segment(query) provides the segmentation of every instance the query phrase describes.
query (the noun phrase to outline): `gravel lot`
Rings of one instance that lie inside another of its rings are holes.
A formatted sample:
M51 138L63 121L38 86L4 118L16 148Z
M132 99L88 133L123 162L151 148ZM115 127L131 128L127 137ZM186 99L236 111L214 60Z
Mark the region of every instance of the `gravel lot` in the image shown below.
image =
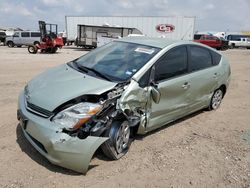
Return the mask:
M60 50L55 54L29 54L26 48L10 48L0 45L0 130L0 187L100 187L224 187L250 187L250 71L250 50L239 49L235 50L229 50L222 52L230 61L232 72L231 85L220 108L214 112L202 111L165 127L145 136L138 136L132 145L128 154L118 161L110 161L98 152L91 162L91 167L86 176L51 164L34 149L26 140L22 134L16 118L17 98L20 91L33 76L51 67L61 64L78 57L85 53L82 49L66 48Z

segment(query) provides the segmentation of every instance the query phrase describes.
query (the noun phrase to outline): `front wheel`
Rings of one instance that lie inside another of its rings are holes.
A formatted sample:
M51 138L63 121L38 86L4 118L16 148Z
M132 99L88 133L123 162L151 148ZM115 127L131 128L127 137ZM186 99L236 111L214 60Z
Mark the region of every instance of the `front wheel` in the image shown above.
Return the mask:
M111 159L116 160L120 158L126 154L129 148L130 144L130 129L128 121L122 121L124 122L116 121L114 122L113 122L109 131L107 131L105 136L108 136L109 138L101 147L103 151L103 152L107 157Z
M29 53L34 54L36 54L38 50L36 46L30 45L32 46L28 46L28 49Z
M223 97L224 94L222 89L220 88L216 90L213 95L210 102L209 110L214 110L218 109L222 101Z
M14 47L14 43L12 41L8 41L7 44L8 47Z

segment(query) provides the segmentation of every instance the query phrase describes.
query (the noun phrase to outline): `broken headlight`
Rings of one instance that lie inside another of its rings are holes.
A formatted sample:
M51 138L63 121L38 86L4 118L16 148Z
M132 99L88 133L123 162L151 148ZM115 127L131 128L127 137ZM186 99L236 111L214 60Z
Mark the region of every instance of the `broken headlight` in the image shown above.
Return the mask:
M52 122L60 124L66 128L78 128L84 123L92 116L99 112L100 111L102 107L100 104L96 103L83 102L72 106L58 113L52 120Z

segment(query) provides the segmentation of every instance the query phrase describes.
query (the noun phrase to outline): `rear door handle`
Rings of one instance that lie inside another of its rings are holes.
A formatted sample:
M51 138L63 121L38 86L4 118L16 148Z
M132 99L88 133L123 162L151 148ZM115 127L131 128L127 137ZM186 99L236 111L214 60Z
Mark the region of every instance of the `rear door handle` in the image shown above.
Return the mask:
M183 89L188 89L190 87L190 83L189 82L185 82L182 86Z

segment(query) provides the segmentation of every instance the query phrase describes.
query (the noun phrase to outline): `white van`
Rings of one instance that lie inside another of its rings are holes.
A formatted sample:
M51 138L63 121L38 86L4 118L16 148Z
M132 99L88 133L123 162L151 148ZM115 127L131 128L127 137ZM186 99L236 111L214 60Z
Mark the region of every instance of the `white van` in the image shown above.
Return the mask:
M40 39L41 35L40 32L36 31L17 31L11 36L7 36L5 42L6 40L6 45L9 47L15 47L13 46L21 47L23 45L33 45L38 44L40 43Z

